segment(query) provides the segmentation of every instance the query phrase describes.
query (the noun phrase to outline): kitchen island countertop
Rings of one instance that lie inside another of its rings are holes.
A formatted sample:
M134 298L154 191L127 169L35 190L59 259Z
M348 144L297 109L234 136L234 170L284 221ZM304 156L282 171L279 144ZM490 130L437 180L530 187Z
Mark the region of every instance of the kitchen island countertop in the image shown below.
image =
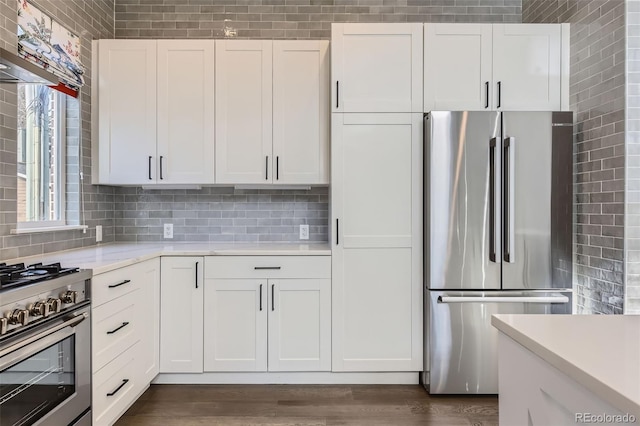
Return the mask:
M163 242L159 243L112 243L71 250L50 253L5 261L9 263L23 262L27 264L60 262L63 266L90 269L96 275L160 256L209 256L213 255L250 256L299 256L303 255L324 256L331 256L331 250L328 243L293 244L289 243L208 243L186 242L172 243Z
M620 410L634 415L640 419L640 316L626 315L494 315L491 322L493 326L542 359Z

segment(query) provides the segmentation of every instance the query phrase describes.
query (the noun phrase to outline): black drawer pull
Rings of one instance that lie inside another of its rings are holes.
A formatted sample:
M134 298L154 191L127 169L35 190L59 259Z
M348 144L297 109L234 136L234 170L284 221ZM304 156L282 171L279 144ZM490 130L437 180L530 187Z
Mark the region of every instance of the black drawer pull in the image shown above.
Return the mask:
M115 288L120 286L131 282L131 280L125 280L117 284L109 285L108 288Z
M272 267L263 267L258 266L254 267L254 270L280 270L281 268L280 266Z
M129 379L123 379L121 384L113 391L107 394L106 396L109 397L113 396L118 393L121 389L123 387L128 383Z
M115 333L117 332L128 325L129 325L129 322L123 322L122 325L121 325L113 330L107 332L106 334L110 335Z

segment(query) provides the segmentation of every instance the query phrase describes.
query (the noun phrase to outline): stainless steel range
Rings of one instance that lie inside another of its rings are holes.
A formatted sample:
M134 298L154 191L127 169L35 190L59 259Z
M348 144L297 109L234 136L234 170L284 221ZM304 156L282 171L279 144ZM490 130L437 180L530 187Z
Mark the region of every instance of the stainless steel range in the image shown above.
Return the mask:
M5 264L0 262L0 424L4 426L51 425L91 425L91 386L90 343L91 339L89 287L92 272L71 268L64 268L57 264L43 265Z

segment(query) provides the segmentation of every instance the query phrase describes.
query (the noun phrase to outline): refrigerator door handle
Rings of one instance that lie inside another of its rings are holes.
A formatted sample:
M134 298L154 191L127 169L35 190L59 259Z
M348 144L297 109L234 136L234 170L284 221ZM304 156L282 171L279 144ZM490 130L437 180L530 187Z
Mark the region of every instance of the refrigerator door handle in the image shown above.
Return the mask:
M503 248L504 246L503 260L508 263L515 263L515 181L515 137L508 137L504 139L503 170L504 177L503 178L503 195L504 199L503 208L503 221L504 225L503 234Z
M490 261L497 263L499 262L499 257L497 257L497 246L499 239L499 225L497 221L497 212L499 209L500 201L496 195L498 191L498 176L496 176L496 156L497 138L492 138L490 141L490 151L489 190L489 195L490 201L489 212L490 216L489 221L489 231L490 239L489 246L490 254L489 252Z
M538 296L540 297L532 296L489 296L485 297L481 296L439 296L437 300L438 303L525 303L548 304L560 304L569 303L569 298L566 296Z

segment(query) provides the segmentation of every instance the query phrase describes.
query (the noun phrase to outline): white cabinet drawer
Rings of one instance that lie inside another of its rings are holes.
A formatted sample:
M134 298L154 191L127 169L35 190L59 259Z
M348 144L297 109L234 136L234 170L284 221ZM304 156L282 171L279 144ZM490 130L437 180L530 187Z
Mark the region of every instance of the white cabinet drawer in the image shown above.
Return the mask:
M92 304L95 307L133 291L137 288L144 284L145 277L145 273L151 262L157 262L156 258L144 262L114 270L109 272L97 275L92 278L91 294Z
M109 425L113 424L135 399L139 390L139 386L137 382L136 361L136 351L138 345L134 345L111 362L93 376L93 425L98 426Z
M95 308L92 314L92 340L93 350L92 368L95 373L106 364L139 340L139 336L137 320L136 305L139 301L140 290L136 289L135 291Z
M331 278L331 256L325 256L211 256L205 258L205 278L290 278Z

